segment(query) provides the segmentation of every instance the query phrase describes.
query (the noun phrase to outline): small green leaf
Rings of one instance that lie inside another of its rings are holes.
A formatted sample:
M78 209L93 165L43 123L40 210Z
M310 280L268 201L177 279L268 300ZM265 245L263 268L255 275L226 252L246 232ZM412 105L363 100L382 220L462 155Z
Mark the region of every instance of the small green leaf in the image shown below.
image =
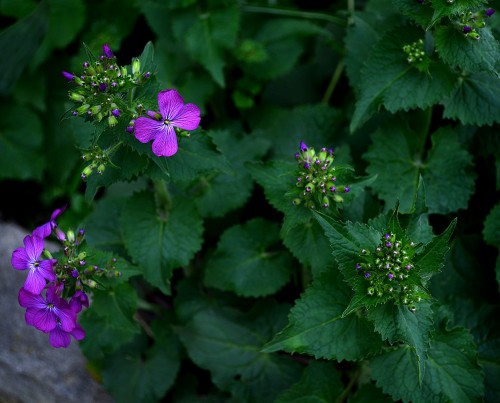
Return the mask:
M212 381L222 390L230 392L236 401L272 402L286 389L299 380L301 367L289 357L261 352L262 345L284 324L287 308L268 301L264 302L245 315L232 311L211 308L207 307L196 314L186 326L178 328L177 332L189 355L196 365L211 372Z
M500 90L500 80L496 74L488 72L479 72L470 74L458 80L453 92L441 102L445 109L443 115L444 118L458 119L462 124L487 125L491 125L496 122L500 122L500 116L498 112L500 105L500 100L497 95Z
M313 402L322 403L334 402L339 398L343 391L344 387L340 379L340 374L332 363L328 362L314 361L310 361L303 373L301 380L280 396L274 403L300 403Z
M431 342L425 369L425 373L420 387L418 383L418 368L417 359L411 347L403 347L385 353L372 359L370 364L372 376L383 390L397 400L410 401L416 403L424 403L441 401L462 402L479 402L484 392L484 377L477 361L477 354L475 345L471 335L464 328L456 328L452 330L437 332ZM404 382L395 382L394 378L404 379Z
M292 262L290 255L286 252L278 249L280 241L279 234L279 227L275 224L258 218L241 225L231 227L222 234L215 253L209 260L207 264L204 281L206 285L223 290L232 291L241 296L250 297L257 297L275 293L289 280Z
M489 244L495 246L500 249L500 203L499 203L493 207L486 218L484 223L483 236L485 241Z
M158 211L152 194L148 192L141 192L128 199L122 210L121 223L123 230L123 237L127 251L136 263L143 268L143 275L152 285L157 287L166 294L170 294L170 288L169 284L172 270L188 263L201 246L203 229L201 221L192 202L182 198L172 198L172 207L165 211Z
M290 312L288 326L275 336L265 347L263 351L268 352L282 350L292 353L303 353L312 355L316 358L334 359L339 361L346 360L360 360L379 351L382 345L381 339L374 331L371 323L363 317L356 315L342 316L349 303L351 296L350 287L346 286L338 272L334 270L330 270L321 274L302 295Z
M2 105L3 116L0 122L0 179L6 179L6 178L27 180L28 179L34 179L41 180L45 162L42 146L43 138L43 128L39 116L26 107L19 106Z
M422 28L427 28L431 22L434 12L431 3L427 1L423 2L411 0L393 0L392 2L399 11L404 15L418 23Z
M479 7L483 6L487 4L487 0L454 0L450 2L449 0L432 0L432 6L434 9L434 13L432 19L431 25L433 25L441 19L445 17L450 17L457 16L461 13L465 13L471 11L475 11Z

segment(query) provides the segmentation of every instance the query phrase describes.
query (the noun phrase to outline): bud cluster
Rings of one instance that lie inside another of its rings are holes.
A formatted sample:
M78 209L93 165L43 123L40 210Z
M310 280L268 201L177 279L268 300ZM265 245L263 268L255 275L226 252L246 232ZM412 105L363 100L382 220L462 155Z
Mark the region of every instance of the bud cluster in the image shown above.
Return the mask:
M411 64L414 63L423 62L427 56L424 50L424 42L421 38L419 40L410 44L403 46L403 50L407 55L407 62Z
M485 18L486 19L490 17L495 13L495 9L489 8L488 9L473 13L473 12L462 13L460 14L456 23L459 26L465 37L468 37L477 40L481 39L479 33L478 35L477 29L485 28L486 24Z
M81 178L85 180L95 171L100 175L102 175L109 164L113 165L111 161L111 156L115 150L120 144L119 143L103 151L99 146L95 145L90 148L83 153L82 156L83 161L88 163L81 173Z
M415 253L415 243L397 239L394 234L386 233L382 238L381 242L372 253L365 249L361 250L359 255L360 261L355 265L355 269L359 274L363 276L368 283L367 294L381 298L394 300L397 305L406 305L411 312L415 312L416 308L415 303L419 301L427 296L424 292L418 289L415 284L419 283L418 274L418 270L412 262L412 259Z
M301 191L298 198L293 199L293 204L298 205L303 202L309 208L329 208L332 202L337 203L341 203L345 200L340 194L347 193L351 190L348 186L339 184L337 178L338 172L333 164L334 158L334 154L332 149L322 148L317 154L313 147L308 147L304 142L300 142L300 152L295 154L299 168L297 174L296 185Z
M82 116L94 119L99 122L106 118L109 126L112 127L116 125L126 105L123 100L124 95L128 90L145 83L151 76L150 72L140 73L140 59L134 59L132 63L132 74L129 73L126 67L120 67L117 63L116 58L108 45L103 45L103 54L96 60L92 62L86 61L83 64L83 71L80 76L65 72L62 73L67 80L72 82L76 85L75 89L69 92L69 98L80 106L74 107L73 116Z

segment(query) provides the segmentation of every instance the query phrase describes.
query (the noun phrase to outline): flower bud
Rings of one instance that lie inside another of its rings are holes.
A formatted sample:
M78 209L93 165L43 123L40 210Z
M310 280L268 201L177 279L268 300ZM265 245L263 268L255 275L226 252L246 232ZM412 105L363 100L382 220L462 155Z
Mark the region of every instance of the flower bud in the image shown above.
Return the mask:
M84 170L82 172L82 177L86 178L90 176L92 174L93 170L95 167L95 165L91 164L84 168Z
M58 227L56 227L54 231L55 231L56 237L59 241L65 241L66 239L66 234Z
M101 105L95 105L91 107L90 110L94 115L99 113L100 112L102 108Z
M140 60L138 58L134 58L132 62L132 74L135 75L139 74L140 70Z
M110 115L108 118L108 124L110 127L114 127L118 122L117 118L113 115Z
M70 99L71 99L78 102L82 102L86 99L85 98L82 94L76 93L70 93Z
M100 164L97 169L97 173L100 175L102 175L106 168L107 167L103 164Z
M82 105L75 110L79 113L77 114L83 114L87 112L89 110L90 106L89 104L85 104L83 105Z
M75 239L75 235L73 229L72 231L71 229L67 231L67 238L70 243L74 243Z
M114 56L113 52L111 50L109 45L108 44L104 44L102 48L104 56L107 58L113 58Z
M68 81L72 81L75 77L75 75L65 71L62 72L63 77L67 79Z

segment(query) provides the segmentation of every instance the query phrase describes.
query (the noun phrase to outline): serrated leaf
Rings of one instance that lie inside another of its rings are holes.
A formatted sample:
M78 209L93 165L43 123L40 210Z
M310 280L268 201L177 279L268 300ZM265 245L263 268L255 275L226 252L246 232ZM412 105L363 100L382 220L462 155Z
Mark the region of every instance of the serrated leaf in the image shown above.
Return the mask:
M220 389L231 393L235 401L273 402L276 397L299 379L300 375L300 366L288 357L261 352L262 345L283 324L287 308L273 303L264 303L257 307L246 315L209 308L199 311L185 327L178 328L177 332L186 349L189 356L198 366L211 372L212 380Z
M268 352L282 350L292 353L303 353L312 355L316 358L334 359L339 361L346 360L360 360L380 350L382 343L380 339L373 330L372 324L361 316L353 315L341 317L347 307L351 298L350 290L336 270L331 270L321 274L302 295L290 312L288 326L279 333L265 346L263 351Z
M415 313L410 312L407 307L397 306L392 303L388 303L376 307L370 311L368 315L369 319L373 321L376 331L380 333L385 341L386 339L392 344L402 341L414 348L417 359L419 385L425 373L425 362L427 358L427 352L429 348L430 334L433 329L432 312L430 305L426 303L419 304L418 309Z
M500 98L497 96L500 91L500 78L494 73L484 71L482 72L469 74L457 81L456 86L449 96L445 98L440 102L445 108L443 115L444 118L458 119L463 125L470 124L481 126L484 125L491 125L496 122L500 122L500 115L498 112L500 108Z
M340 379L340 374L336 369L333 363L316 361L310 361L305 370L299 382L294 385L277 399L274 403L303 403L310 402L325 403L334 402L339 398L343 391L344 387Z
M441 59L452 67L456 67L469 72L477 72L485 70L494 71L495 66L500 58L500 48L498 42L487 27L479 30L480 40L465 37L463 33L454 26L439 26L435 32L435 43L436 49Z
M226 157L228 161L232 166L233 170L232 174L224 173L209 173L200 177L195 183L189 186L200 188L201 194L196 196L195 201L200 212L205 217L221 217L229 211L242 206L250 196L253 186L253 182L250 175L246 170L244 166L245 162L253 160L258 160L267 150L269 146L269 142L263 139L259 139L252 136L238 136L228 130L222 131L212 131L208 133L218 148Z
M24 180L31 179L41 180L45 164L45 160L42 148L43 136L43 128L39 116L29 109L21 106L2 105L3 116L0 122L0 179L20 179Z
M480 402L484 391L482 371L477 363L477 354L474 342L470 334L464 328L456 328L452 330L437 333L431 342L426 363L425 373L420 388L418 382L417 360L410 347L399 348L385 353L372 359L370 364L372 377L382 389L396 400L401 399L405 402L423 403L449 401L458 402ZM405 381L403 382L394 382L395 377Z
M117 402L148 402L157 401L163 397L167 391L173 384L180 366L179 349L179 341L173 332L165 324L161 325L156 321L151 328L154 333L154 343L152 347L146 348L145 343L132 343L107 356L101 371L104 385L109 392Z
M411 44L422 38L425 34L422 30L409 26L404 26L388 32L374 47L362 72L360 92L351 121L351 132L355 131L373 115L382 104L392 113L400 110L406 110L418 108L424 109L439 102L444 97L450 94L455 83L454 74L446 66L431 61L428 73L423 73L407 62L407 56L403 49L405 45Z
M393 0L392 2L395 6L402 14L418 23L421 27L426 28L430 25L434 12L434 11L430 2L422 2L411 0Z
M162 211L163 206L156 206L152 193L143 192L133 195L124 205L121 217L121 225L123 229L123 238L128 252L133 259L143 270L144 277L153 285L157 287L166 294L170 294L169 281L174 268L187 264L201 246L203 226L201 221L192 202L181 197L172 199L171 205L166 211Z
M435 24L444 17L458 16L461 13L465 13L469 11L474 11L479 7L483 5L487 4L487 0L454 0L451 2L447 0L433 0L432 5L434 12L430 26Z
M5 54L10 56L0 58L0 94L5 95L9 94L32 58L34 53L38 48L46 32L48 23L48 7L44 1L29 15L4 29L0 33L0 47Z
M373 144L364 156L369 163L367 173L379 175L373 187L379 197L386 201L386 208L394 205L399 200L399 210L403 213L410 212L416 197L418 186L419 176L422 175L426 185L426 199L429 213L438 213L445 214L467 206L469 198L474 190L474 173L468 172L472 167L472 157L462 146L458 140L455 132L450 128L445 127L439 129L432 136L433 145L425 161L420 159L415 141L415 134L403 126L394 125L386 128L377 130L372 136ZM394 186L394 176L397 172L398 186ZM453 154L453 158L448 157ZM442 191L447 188L447 192Z
M428 214L428 209L426 203L425 185L422 177L420 177L415 202L412 209L412 213L408 217L406 228L406 233L409 239L416 243L429 243L434 236L432 227L429 223Z
M484 222L483 235L485 241L489 244L495 246L500 249L500 203L499 203L493 207L486 218Z
M280 243L279 228L276 224L258 218L241 225L237 225L228 229L222 234L214 254L207 263L204 280L206 285L223 290L232 291L241 296L250 297L257 297L272 294L279 290L289 279L291 272L292 259L288 253L276 248Z
M423 250L417 253L414 258L414 263L419 266L420 273L425 276L431 277L430 276L440 271L444 264L444 260L449 248L449 241L455 228L457 220L454 219L443 233L433 238L431 242L424 246Z

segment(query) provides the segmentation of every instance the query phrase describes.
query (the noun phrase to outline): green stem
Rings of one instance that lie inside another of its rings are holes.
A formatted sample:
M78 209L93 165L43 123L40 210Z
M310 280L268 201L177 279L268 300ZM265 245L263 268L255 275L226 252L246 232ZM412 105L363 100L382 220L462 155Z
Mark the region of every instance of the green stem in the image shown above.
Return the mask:
M155 193L159 209L165 215L169 210L171 206L171 197L167 187L166 181L162 180L154 180Z
M293 17L297 18L312 19L323 20L331 22L335 24L343 27L346 25L346 21L341 18L321 13L285 9L273 8L258 6L246 5L242 5L240 9L244 12L252 13L269 14L283 16Z
M355 0L347 0L347 8L349 16L348 21L347 20L348 25L352 25L354 22L355 4Z
M432 117L432 107L428 107L428 108L422 111L422 116L423 114L421 129L418 134L418 149L420 155L423 159L428 136L429 134Z
M358 380L359 377L361 373L361 369L358 369L353 375L349 381L348 385L346 387L342 393L337 399L335 403L340 403L346 400L352 389Z
M331 97L344 69L344 64L341 60L337 65L337 66L333 74L328 86L323 96L322 101L323 104L328 104Z

